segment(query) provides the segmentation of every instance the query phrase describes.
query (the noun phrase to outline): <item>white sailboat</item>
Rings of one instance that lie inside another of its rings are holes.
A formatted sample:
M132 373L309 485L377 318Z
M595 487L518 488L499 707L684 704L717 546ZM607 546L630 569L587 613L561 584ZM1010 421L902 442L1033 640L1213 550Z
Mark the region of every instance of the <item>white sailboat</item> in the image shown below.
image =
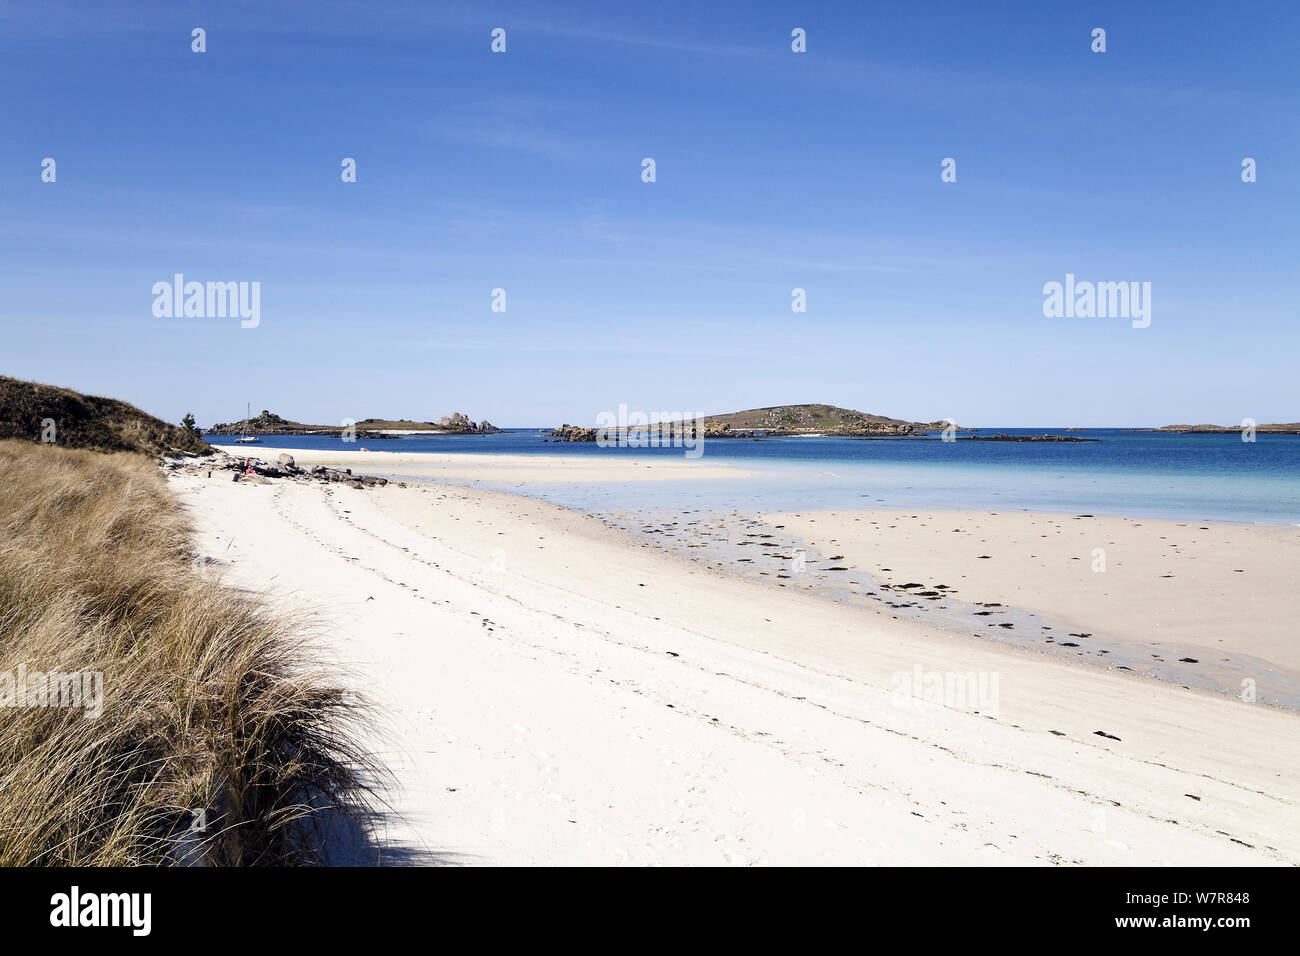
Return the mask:
M251 414L251 402L246 407L246 417L244 421L241 436L236 439L237 444L247 444L260 443L260 439L249 431L248 426L248 421Z

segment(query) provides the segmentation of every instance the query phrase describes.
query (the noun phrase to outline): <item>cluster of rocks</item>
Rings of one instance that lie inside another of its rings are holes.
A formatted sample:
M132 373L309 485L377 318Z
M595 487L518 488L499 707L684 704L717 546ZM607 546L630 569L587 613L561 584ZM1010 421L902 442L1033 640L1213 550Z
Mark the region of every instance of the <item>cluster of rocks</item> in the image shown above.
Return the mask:
M544 433L550 437L546 440L564 442L595 442L597 438L597 430L593 428L587 428L566 423L557 428Z
M273 464L252 457L244 458L218 452L207 456L162 457L161 464L165 471L210 477L215 473L230 472L232 481L256 484L273 484L272 479L287 479L299 481L337 482L359 489L386 486L390 480L381 477L354 475L350 469L333 469L318 465L307 469L298 467L292 455L281 453ZM394 482L397 487L406 487L406 482Z
M543 433L550 437L545 440L564 442L593 442L603 440L611 444L634 444L649 441L660 444L670 444L674 438L744 438L759 437L759 433L741 430L733 430L729 423L705 422L702 429L693 419L618 428L591 428L567 424Z
M904 422L894 423L884 423L864 422L857 424L842 424L823 429L811 429L827 435L852 437L875 436L914 436L921 433L913 424ZM785 432L791 434L799 434L800 430ZM940 428L944 427L940 422Z
M438 428L455 433L489 434L498 433L502 431L486 420L476 423L460 412L455 412L450 416L446 416L439 419L434 423Z
M703 434L704 438L744 438L759 437L759 433L748 430L733 430L730 423L720 423L712 421L705 421Z

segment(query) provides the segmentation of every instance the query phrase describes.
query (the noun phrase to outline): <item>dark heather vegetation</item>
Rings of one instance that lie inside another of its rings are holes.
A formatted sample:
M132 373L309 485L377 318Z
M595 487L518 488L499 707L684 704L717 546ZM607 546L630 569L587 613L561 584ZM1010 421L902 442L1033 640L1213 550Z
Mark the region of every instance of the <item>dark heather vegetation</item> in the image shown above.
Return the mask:
M39 441L43 439L67 448L88 448L104 451L132 451L150 455L186 453L207 454L213 451L198 433L160 420L123 401L81 394L72 390L0 376L0 439L15 438Z

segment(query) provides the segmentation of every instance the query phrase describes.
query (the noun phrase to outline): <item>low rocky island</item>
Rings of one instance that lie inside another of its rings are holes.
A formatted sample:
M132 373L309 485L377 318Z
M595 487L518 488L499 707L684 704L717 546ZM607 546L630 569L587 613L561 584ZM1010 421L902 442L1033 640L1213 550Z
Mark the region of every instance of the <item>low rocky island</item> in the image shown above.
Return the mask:
M259 415L246 421L217 424L206 431L210 435L239 435L247 431L257 435L317 435L341 437L346 433L351 437L367 440L384 440L409 435L472 434L492 434L502 431L487 421L475 422L460 412L440 418L436 422L369 418L358 421L351 426L311 425L285 419L264 409Z
M340 437L346 432L364 440L379 440L393 436L362 428L359 422L350 432L347 426L312 425L285 419L264 409L259 415L248 419L230 423L218 423L205 430L206 435L239 435L249 433L261 436L268 435L320 435L330 437Z
M675 437L715 439L758 439L772 437L795 437L918 438L950 426L947 421L913 422L822 404L805 404L767 407L726 414L648 424L593 427L565 424L546 433L551 441L594 442L602 439L620 444L648 441L660 443Z
M885 437L919 436L928 432L939 431L950 425L944 420L925 422L902 420L824 404L805 404L767 407L703 418L706 426L714 425L731 433L741 432L742 437L787 436Z
M1125 433L1221 434L1239 434L1248 427L1253 427L1255 433L1293 435L1300 435L1300 423L1266 424L1222 426L1209 424L1188 425L1184 424L1142 429L1125 429Z

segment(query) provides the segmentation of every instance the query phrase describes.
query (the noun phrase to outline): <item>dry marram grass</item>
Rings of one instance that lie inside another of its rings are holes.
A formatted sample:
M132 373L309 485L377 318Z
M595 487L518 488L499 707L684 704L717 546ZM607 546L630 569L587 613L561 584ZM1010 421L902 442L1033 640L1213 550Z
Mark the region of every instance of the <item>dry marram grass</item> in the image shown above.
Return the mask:
M78 451L20 441L0 441L0 675L28 671L103 672L103 713L96 720L74 707L0 706L0 865L125 865L187 862L214 865L325 863L321 827L336 813L358 814L367 804L373 761L354 744L366 712L313 660L312 648L300 625L275 618L261 605L193 568L186 520L154 463L145 456ZM195 810L205 810L206 829L191 833Z

